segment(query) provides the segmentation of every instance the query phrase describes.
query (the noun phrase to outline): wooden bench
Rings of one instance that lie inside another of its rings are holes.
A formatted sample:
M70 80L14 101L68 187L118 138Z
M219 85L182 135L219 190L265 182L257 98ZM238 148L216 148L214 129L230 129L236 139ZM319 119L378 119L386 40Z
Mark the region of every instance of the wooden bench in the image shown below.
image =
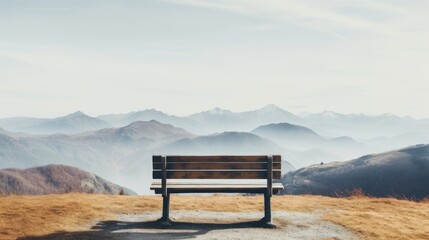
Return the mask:
M163 196L163 212L160 221L165 228L170 226L169 212L170 194L173 193L239 193L264 194L264 200L265 216L259 222L266 227L275 227L271 221L271 196L283 188L282 183L273 183L273 179L281 179L281 156L275 155L273 156L153 156L153 182L150 189Z

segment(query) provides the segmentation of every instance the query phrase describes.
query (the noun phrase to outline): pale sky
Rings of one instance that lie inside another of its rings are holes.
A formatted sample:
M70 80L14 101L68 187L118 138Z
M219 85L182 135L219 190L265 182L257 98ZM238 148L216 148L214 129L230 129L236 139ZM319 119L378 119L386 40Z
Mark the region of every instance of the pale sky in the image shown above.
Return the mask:
M131 0L75 0L71 1L49 0L0 0L0 117L20 116L53 117L80 110L93 116L106 113L121 113L149 108L155 108L172 114L183 115L212 108L217 106L235 111L251 110L272 103L292 112L317 112L329 110L345 113L358 113L379 114L387 112L419 118L429 118L429 0L230 0L155 0L151 1Z

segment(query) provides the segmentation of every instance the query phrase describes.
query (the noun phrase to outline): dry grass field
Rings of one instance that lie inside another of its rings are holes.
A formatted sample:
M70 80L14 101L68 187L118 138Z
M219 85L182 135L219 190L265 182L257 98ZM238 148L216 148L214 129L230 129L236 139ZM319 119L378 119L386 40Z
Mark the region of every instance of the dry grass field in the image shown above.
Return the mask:
M65 194L63 195L28 196L6 196L0 197L0 239L13 239L26 236L40 236L61 231L73 232L87 230L99 221L115 219L118 214L131 213L141 213L160 210L162 197L156 196L121 196L78 194ZM352 197L346 198L333 198L318 196L275 196L272 200L273 211L290 211L309 212L321 210L325 213L323 218L352 230L362 238L371 239L429 239L429 201L418 202L385 198ZM172 195L171 210L197 210L233 212L242 211L263 211L263 198L259 196L241 196L225 195L203 196L178 196Z

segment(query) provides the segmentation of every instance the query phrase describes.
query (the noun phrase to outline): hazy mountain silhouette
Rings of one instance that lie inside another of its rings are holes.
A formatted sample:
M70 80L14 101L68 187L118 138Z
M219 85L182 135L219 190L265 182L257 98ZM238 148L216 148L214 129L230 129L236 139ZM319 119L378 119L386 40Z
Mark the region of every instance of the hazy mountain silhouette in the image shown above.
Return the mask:
M269 138L275 141L280 142L298 144L302 142L306 144L309 141L319 141L321 142L327 140L319 135L311 129L304 127L287 123L274 123L266 125L259 126L251 132L260 136Z
M208 133L228 131L245 131L246 126L250 122L245 118L239 115L228 110L224 110L219 108L213 108L213 109L206 111L198 113L193 114L187 117L188 118L200 123L201 129L200 131L204 133Z
M395 149L406 146L415 145L422 143L429 143L429 128L427 129L416 132L407 132L396 136L390 137L379 137L367 140L366 139L367 144L371 144L370 145L384 150L389 149Z
M312 149L310 149L302 151L288 151L287 154L287 158L290 163L297 169L311 165L326 162L339 161L344 160L343 158L339 156L334 153L326 152L320 149L316 148Z
M300 117L277 106L273 104L271 104L256 110L244 112L238 114L248 119L252 119L253 120L255 125L257 126L269 123L283 122L296 123L294 124L302 123L303 119Z
M46 122L50 119L46 118L41 118L21 117L9 117L11 118L6 118L0 119L0 125L1 127L10 131L23 131L23 129L26 129L36 125L38 125Z
M123 126L135 121L142 121L156 120L165 123L171 124L175 126L180 127L195 133L204 135L217 132L232 131L248 131L260 125L269 123L282 121L295 122L302 122L301 118L274 105L268 105L263 108L251 111L239 112L233 112L229 110L224 110L216 107L210 110L192 114L188 116L179 117L174 115L169 115L163 112L153 109L149 109L141 111L124 114L110 114L97 116L98 118L107 122L114 126Z
M283 159L282 172L285 173L295 169L288 161L287 157L285 154L285 150L273 142L250 133L242 132L225 132L192 138L188 138L179 140L165 146L158 150L159 154L182 155L256 155L260 154L264 155L271 154L278 154L283 155Z
M102 115L98 116L98 118L107 122L113 126L117 127L121 127L132 123L138 121L146 121L155 120L164 123L173 125L177 127L186 128L184 129L192 130L196 128L198 123L189 119L182 117L178 117L173 115L169 115L163 112L159 111L155 109L148 109L142 111L132 112L125 114L112 114Z
M188 116L180 117L166 114L158 110L152 109L124 114L103 115L98 117L115 126L124 126L136 120L152 120L152 119L186 129L197 134L204 135L217 132L232 131L240 131L249 132L260 126L275 123L287 123L311 129L326 139L337 138L345 136L354 139L368 146L373 147L370 151L364 150L365 146L358 147L369 153L375 151L382 151L398 147L416 144L417 143L429 142L428 138L429 120L418 120L408 117L399 117L392 114L385 114L373 116L364 114L342 114L330 111L299 116L289 112L275 105L268 105L262 108L251 111L239 112L233 112L229 110L218 108L214 108L210 110L192 114ZM425 132L418 138L426 141L417 142L415 139L407 137L408 135ZM384 138L391 138L397 144L383 144L383 141L377 141ZM355 151L354 155L347 154L345 158L355 157L363 153L361 151ZM349 144L353 144L349 140Z
M297 161L290 161L294 166L300 168L312 164L319 163L325 161L343 160L352 158L367 154L373 150L361 143L359 143L349 137L342 137L331 139L327 139L321 136L311 129L301 126L285 123L277 123L260 126L251 132L262 137L267 138L279 144L286 149L296 154L293 154ZM333 158L329 159L330 155Z
M45 134L60 133L77 133L85 131L102 129L111 126L107 123L99 119L91 117L79 111L62 117L51 119L41 124L28 127L21 129L26 132L33 133Z
M132 195L137 194L128 189L112 183L98 176L74 167L59 165L49 165L22 170L20 169L0 169L0 194L10 194L19 195L23 194L27 195L54 194L60 194L64 193L77 192L109 194L119 194L122 188L125 194Z
M222 133L218 133L206 136L202 136L194 138L188 138L179 140L165 146L163 150L174 153L181 154L238 154L256 154L265 153L278 154L282 153L283 149L274 143L268 140L253 134L244 132L224 132Z
M42 134L65 133L69 134L72 133L78 133L91 130L97 130L111 126L107 123L99 119L91 117L79 111L62 117L50 119L26 118L14 118L0 119L0 126L8 130L13 131L23 132L35 134Z
M418 120L408 117L399 117L392 114L385 114L373 116L362 114L342 114L330 111L326 111L321 113L311 114L303 117L306 121L303 125L311 128L326 136L336 137L341 136L349 136L358 139L368 139L383 136L388 137L392 137L409 132L418 132L423 131L429 128L429 119Z
M108 128L92 132L87 132L73 136L76 139L80 139L84 141L93 141L109 143L118 143L122 144L137 143L163 143L175 141L175 140L188 137L193 137L194 135L181 128L175 127L169 124L164 124L154 120L149 121L136 121L124 127L118 128Z
M343 162L334 162L309 166L287 174L282 180L285 187L284 193L291 194L317 194L330 196L345 195L350 195L354 191L358 189L369 195L380 197L388 196L403 197L421 199L429 196L429 145L418 145L415 146L379 154L369 155L354 160Z
M180 127L197 134L204 135L217 132L232 131L244 131L248 132L262 125L285 122L309 128L326 138L333 138L347 136L369 145L375 139L386 137L390 138L406 134L422 132L429 128L429 119L418 120L408 117L399 117L392 114L386 114L373 116L364 114L343 114L327 111L321 113L309 114L299 116L289 112L275 105L268 105L262 108L251 111L238 112L217 108L185 116L170 115L154 109L150 109L124 114L111 114L101 115L96 117L105 124L97 123L92 124L83 122L77 124L51 121L55 119L21 117L0 119L0 127L10 131L17 131L46 134L57 132L68 133L76 133L91 130L97 130L106 127L106 123L115 127L122 127L136 121L147 121L154 120ZM416 143L404 137L402 146ZM387 149L391 146L376 143L383 149Z
M301 118L274 105L268 105L263 108L251 111L241 112L234 112L227 110L216 108L202 112L193 114L187 117L200 123L200 128L206 133L230 131L249 131L262 124L264 124L281 121L296 122L304 121Z

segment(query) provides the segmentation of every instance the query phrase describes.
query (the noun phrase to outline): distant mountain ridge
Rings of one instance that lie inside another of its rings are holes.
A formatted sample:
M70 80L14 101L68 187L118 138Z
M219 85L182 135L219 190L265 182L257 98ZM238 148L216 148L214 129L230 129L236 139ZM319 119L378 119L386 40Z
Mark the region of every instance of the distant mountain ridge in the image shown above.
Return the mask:
M295 123L295 124L304 122L303 121L303 119L299 116L285 110L273 104L271 104L256 110L251 111L241 112L241 115L249 119L257 119L256 124L258 125L262 125L268 123L282 122Z
M135 121L142 121L156 120L165 123L171 124L177 127L183 128L198 134L208 134L217 132L234 131L249 131L260 125L279 121L298 122L302 121L300 117L284 110L274 105L268 105L264 107L253 111L237 112L233 112L229 110L225 110L217 107L209 110L181 117L173 115L169 115L160 111L153 109L148 109L141 111L124 114L109 114L97 116L98 118L107 122L114 126L123 126Z
M102 120L95 118L89 116L79 111L62 117L49 120L41 124L37 125L27 128L30 132L35 133L47 134L58 133L77 133L85 131L94 130L110 127L111 125Z
M122 189L126 195L136 195L136 193L128 189L112 183L96 175L86 172L74 167L59 165L48 165L46 166L36 167L22 170L20 169L0 169L0 195L4 194L25 195L56 194L79 192L103 194L111 194L118 195Z
M381 136L392 137L410 132L421 131L428 128L429 124L429 119L422 119L418 120L410 117L401 117L391 114L383 114L374 116L363 114L342 114L330 111L326 111L321 113L310 114L303 117L306 121L306 126L326 135L333 135L330 137L336 137L344 135L359 139L368 139Z
M287 111L275 105L272 104L252 111L234 112L226 109L216 108L182 117L180 116L169 115L154 109L150 109L138 112L133 112L126 114L120 114L121 118L126 119L130 118L121 124L125 124L137 120L152 120L152 119L186 129L197 134L204 135L217 132L234 131L248 132L262 125L284 122L309 128L315 131L325 138L335 138L347 136L364 142L373 138L382 137L394 137L413 132L421 132L429 128L429 119L416 120L410 117L399 117L392 114L385 114L372 116L364 114L342 114L330 111L304 115L297 115ZM119 123L117 121L112 123L106 114L98 117L114 125ZM389 149L389 145L377 144L384 149ZM403 144L414 144L409 141L404 141ZM429 142L429 136L427 138L427 142Z
M145 121L156 120L160 122L183 128L194 133L206 135L217 132L234 131L250 131L262 125L284 122L310 128L326 138L332 138L344 136L348 136L361 141L382 137L394 137L415 132L421 132L429 128L429 119L416 120L410 117L399 117L392 114L385 114L372 116L364 114L342 114L330 111L303 115L297 115L287 111L275 105L271 104L256 110L240 112L235 112L219 108L214 108L210 110L183 116L170 115L155 109L150 109L122 114L107 114L98 116L97 119L103 121L92 124L73 124L69 126L65 123L54 123L58 121L61 122L61 118L54 119L21 117L0 119L0 127L10 131L34 133L42 134L61 133L74 133L97 130L107 127L122 127L130 124L136 121ZM390 146L381 146L384 144L377 144L387 150Z
M149 121L137 121L130 124L124 127L118 128L107 128L96 131L85 132L74 136L74 138L78 138L86 140L91 139L96 139L101 142L121 142L125 144L135 141L139 142L140 141L162 142L162 143L174 141L178 139L185 138L194 137L195 135L181 128L175 127L169 124L164 124L154 120Z
M300 117L280 108L275 105L267 105L267 106L253 111L237 112L216 108L187 116L189 118L201 123L200 125L203 127L204 131L208 133L230 131L250 131L259 125L282 121L293 123L296 123L304 121Z
M7 130L37 134L46 134L63 133L67 134L74 133L78 133L86 131L102 129L103 128L111 127L111 125L104 121L96 118L91 117L79 111L69 114L65 116L60 117L51 119L27 118L16 118L0 119L0 126L4 126Z
M4 118L0 119L0 127L4 129L6 129L10 131L22 131L22 130L30 127L36 125L41 124L49 120L48 118L42 118L22 117L11 117L7 118Z
M341 196L353 194L354 191L363 192L371 196L382 197L392 196L397 197L403 197L415 199L429 198L429 145L417 145L415 146L379 154L369 155L353 160L342 162L336 162L314 165L286 174L282 181L285 187L284 194L317 194L331 196Z
M194 127L197 123L189 119L172 115L169 115L163 112L159 111L155 109L147 109L142 111L132 112L125 114L111 114L101 115L96 117L116 127L120 127L125 126L137 121L146 121L155 120L162 123L174 125L174 126L184 128L192 131Z

